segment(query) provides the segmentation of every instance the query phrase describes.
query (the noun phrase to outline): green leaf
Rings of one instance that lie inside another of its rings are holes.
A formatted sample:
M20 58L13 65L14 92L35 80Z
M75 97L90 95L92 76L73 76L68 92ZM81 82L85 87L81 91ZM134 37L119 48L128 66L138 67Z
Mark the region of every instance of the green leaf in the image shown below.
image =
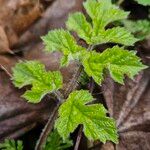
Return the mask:
M81 86L82 87L83 87L89 84L90 80L89 76L88 76L84 70L81 72L80 78L79 76L79 81L78 81Z
M43 150L63 150L67 149L73 145L72 141L70 139L66 139L65 143L58 133L57 130L55 130L51 133L50 134L47 139L45 144L43 146Z
M103 62L100 61L101 55L101 54L94 51L90 52L84 57L82 64L83 62L84 69L88 76L93 78L95 81L96 82L99 84L102 82L103 78L103 73L104 67Z
M89 43L90 41L92 29L91 24L87 22L85 17L82 13L78 12L75 13L70 15L69 16L68 20L66 24L68 29L71 30L76 31L79 37L83 39Z
M99 140L103 142L105 144L106 140L110 140L116 143L118 142L118 138L117 131L114 120L106 116L106 109L101 104L85 105L87 103L92 101L93 99L92 95L87 91L83 90L79 90L81 91L75 91L71 93L66 101L60 106L59 113L59 117L56 122L55 127L57 128L58 132L63 138L64 140L77 128L79 124L83 124L83 131L86 137L90 140Z
M82 52L86 50L82 47L78 45L77 44L74 38L69 32L62 29L57 29L59 30L54 30L49 32L46 36L42 37L44 43L46 47L45 47L47 52L59 51L63 53L65 58L62 58L65 59L65 63L64 64L64 60L62 60L62 65L64 65L68 64L70 60L75 60L73 59L79 60Z
M150 5L150 0L134 0L136 1L140 4L145 5L145 6Z
M150 38L150 21L148 20L142 20L134 21L126 20L123 22L126 28L131 32L138 38L141 40Z
M86 0L88 1L84 2L84 6L87 12L91 18L92 19L93 27L93 36L97 36L99 33L99 31L101 31L105 29L106 25L107 25L112 22L123 19L127 18L127 17L129 13L127 12L125 12L118 7L112 4L110 0L100 0L99 2L96 0Z
M0 149L3 150L23 150L23 142L18 140L19 141L11 140L6 139L4 142L5 143L0 143Z
M48 93L53 92L61 88L62 86L62 77L60 73L60 72L57 71L51 72L50 71L46 72L45 67L44 65L37 61L27 61L25 62L21 62L16 65L13 69L13 75L12 79L15 86L19 88L21 88L24 86L28 85L32 85L32 86L31 90L26 91L23 97L29 101L29 102L36 103L40 102L43 97Z
M60 64L60 67L63 67L68 66L70 61L69 56L62 56Z
M99 2L96 0L87 0L84 4L84 6L87 12L91 18L92 20L93 25L92 25L88 22L87 21L85 17L82 13L75 13L69 16L69 18L67 22L67 28L76 32L77 32L78 36L83 39L89 44L92 45L96 45L109 42L121 44L128 46L133 45L137 40L130 32L123 27L115 27L111 29L106 29L106 26L110 23L114 21L126 18L128 14L128 12L125 12L114 5L108 0L103 0Z
M134 44L134 43L138 41L128 30L122 27L115 27L111 29L108 29L104 31L99 32L98 36L94 37L92 37L91 41L93 42L91 43L99 44L111 42L112 43L118 43L123 45L130 46Z
M85 72L91 77L100 85L103 79L103 75L104 69L108 69L112 78L117 82L123 84L124 76L125 75L126 75L133 79L133 78L137 73L143 69L148 68L140 62L140 58L136 56L134 51L130 51L124 50L124 49L117 46L112 47L114 48L109 48L107 49L102 53L101 54L96 52L89 52L83 61L83 64Z

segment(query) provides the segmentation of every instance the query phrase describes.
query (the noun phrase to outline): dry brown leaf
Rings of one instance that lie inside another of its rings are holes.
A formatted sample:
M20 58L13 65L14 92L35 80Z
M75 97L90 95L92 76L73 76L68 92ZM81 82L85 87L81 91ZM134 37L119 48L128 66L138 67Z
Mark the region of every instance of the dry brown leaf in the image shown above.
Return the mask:
M0 26L0 54L4 53L8 53L6 52L11 53L12 53L9 47L9 42L6 34L2 26Z
M83 0L55 0L50 7L49 6L43 14L41 19L37 21L37 23L31 26L32 27L28 30L21 36L19 42L14 46L20 49L23 45L30 45L28 44L34 43L35 45L35 42L39 41L41 36L45 35L49 30L56 28L60 28L65 27L65 21L66 21L69 14L75 11L82 11L83 8L82 7Z
M15 65L18 60L17 58L13 56L1 55L0 56L0 65L1 65L7 70L9 71L7 72L11 72L11 68Z
M147 70L136 77L135 81L127 80L126 79L125 85L119 85L113 82L110 78L106 79L104 86L103 84L104 94L109 112L111 117L114 117L117 123L119 134L119 144L115 146L117 150L149 150L150 148L150 132L149 128L150 124L150 100L149 102L150 94L150 71L148 70Z
M3 28L5 30L9 43L11 49L18 41L20 35L33 23L41 16L41 13L43 6L38 0L31 0L33 1L27 0L8 0L6 1L0 0L0 24Z
M42 13L43 7L42 9L42 4L41 6L38 2L37 4L32 5L34 6L30 5L32 6L28 5L21 5L23 8L19 10L18 11L17 15L14 16L14 21L12 23L12 27L15 32L19 35L21 35L25 30L26 32L26 28L27 30L31 24L36 21L36 19L40 17Z

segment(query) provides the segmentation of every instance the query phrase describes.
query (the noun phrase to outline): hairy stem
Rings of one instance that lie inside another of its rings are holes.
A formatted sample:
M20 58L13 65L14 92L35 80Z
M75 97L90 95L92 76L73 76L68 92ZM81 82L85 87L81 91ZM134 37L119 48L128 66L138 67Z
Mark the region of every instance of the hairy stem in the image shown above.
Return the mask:
M65 98L67 98L69 94L77 88L78 84L77 82L80 76L83 69L83 66L81 65L80 64L77 70L73 76L72 80L71 81L68 86L68 87L65 92L64 95Z
M74 150L78 150L82 136L83 125L81 125L79 130L78 133L77 139L76 142L74 149Z
M56 91L55 93L54 91L55 96L56 96L60 103L63 103L64 99L64 97L61 93L60 91Z
M49 134L52 130L54 125L54 123L58 115L58 110L60 105L60 101L54 109L52 113L51 113L47 123L46 124L42 132L36 145L35 150L42 150L43 145L45 142Z
M117 3L118 7L119 6L125 1L123 0L119 0Z
M83 125L81 125L80 129L79 129L76 142L74 150L78 150L80 143L82 137ZM94 88L94 82L92 78L91 77L90 83L89 90L92 95Z
M11 78L12 78L12 76L10 72L8 72L8 71L5 67L0 64L0 68Z
M67 89L65 90L64 95L63 97L62 95L64 94L62 94L59 92L58 91L54 93L59 101L59 102L56 107L50 115L50 116L47 123L46 124L44 128L42 133L41 134L39 139L36 145L35 150L42 150L42 147L46 140L49 134L52 130L54 125L54 123L58 115L58 110L61 103L65 101L65 100L71 92L75 90L76 89L78 85L77 82L80 76L83 69L83 66L81 65L80 64L76 72L70 82ZM87 50L90 51L95 47L92 45L90 45Z
M68 86L68 87L65 92L64 95L65 98L67 98L69 94L77 88L78 84L77 82L80 76L82 71L83 71L83 67L80 63L79 66L75 74L74 74L72 79ZM89 51L93 50L94 46L95 45L88 45L90 46L86 49Z

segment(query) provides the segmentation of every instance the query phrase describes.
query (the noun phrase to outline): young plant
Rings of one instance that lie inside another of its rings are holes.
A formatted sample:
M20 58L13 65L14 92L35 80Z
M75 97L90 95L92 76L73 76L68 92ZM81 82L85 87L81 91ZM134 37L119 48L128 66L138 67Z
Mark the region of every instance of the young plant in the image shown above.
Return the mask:
M7 139L3 142L5 143L0 143L0 149L3 150L23 150L23 145L22 141L17 140L19 141L9 140Z
M149 21L150 13L150 9L147 11L149 11L148 18L146 19L135 20L137 21L127 20L127 19L123 21L124 26L140 40L149 39L150 37L150 19ZM140 4L146 6L150 6L150 0L134 0L136 1Z
M148 0L134 0L137 2L142 5L145 5L146 6L150 5L150 1Z
M69 139L68 139L64 142L58 133L57 130L55 130L49 134L47 139L45 143L42 146L42 150L64 150L72 146L73 145L71 140ZM23 142L19 140L16 141L11 139L7 139L2 143L0 143L0 149L3 150L21 150L25 149L23 147Z
M47 52L59 51L63 54L60 65L62 67L67 66L71 60L76 60L79 65L78 73L74 81L77 82L83 69L89 77L92 77L97 84L101 85L105 75L105 69L109 71L111 77L117 82L123 84L124 82L124 75L126 75L132 79L141 70L147 67L141 63L139 57L137 57L135 51L129 51L124 49L124 46L133 46L136 41L138 41L130 32L123 27L118 27L108 28L110 23L127 18L129 12L126 12L113 5L110 0L88 0L83 3L85 10L91 19L91 23L87 21L85 16L80 12L75 13L70 15L66 24L67 30L61 29L57 29L49 32L46 36L42 37ZM23 97L29 101L29 102L36 103L40 102L46 93L54 93L60 101L61 105L58 112L59 116L55 123L55 127L64 141L68 139L69 135L81 124L83 125L83 131L86 137L90 140L99 140L104 143L108 140L118 144L118 137L117 130L114 119L107 116L107 111L102 104L92 104L93 96L86 90L76 90L71 92L71 93L66 100L61 95L65 95L59 91L63 86L61 73L57 71L50 72L45 70L44 65L37 61L27 61L18 63L13 69L13 75L12 79L15 86L19 88L28 85L32 85L31 90L26 91ZM116 43L117 45L106 49L104 52L100 53L94 49L96 45L104 44L105 43ZM77 44L75 38L71 35L70 31L76 32L78 36L86 42L88 46L88 48ZM70 87L68 88L72 89L74 88Z
M64 150L72 146L73 144L71 140L69 139L68 139L64 142L58 133L57 130L54 130L48 137L45 144L43 146L43 150Z
M126 28L131 32L138 38L141 40L148 39L150 38L150 21L145 19L146 20L140 20L136 21L126 20L123 22Z

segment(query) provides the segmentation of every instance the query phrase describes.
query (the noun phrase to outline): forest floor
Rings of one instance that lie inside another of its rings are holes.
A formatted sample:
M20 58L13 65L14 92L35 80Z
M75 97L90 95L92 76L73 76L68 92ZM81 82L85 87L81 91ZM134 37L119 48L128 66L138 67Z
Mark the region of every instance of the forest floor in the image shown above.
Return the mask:
M35 142L38 138L50 114L56 106L56 101L50 101L47 95L41 103L34 105L28 103L20 97L25 89L17 90L12 84L10 78L11 78L12 68L19 60L38 60L44 63L49 70L57 70L59 67L59 62L61 55L60 53L45 54L43 51L44 47L40 37L46 34L49 30L57 28L65 28L65 22L70 12L79 11L85 12L82 6L83 0L45 0L41 1L35 0L0 0L0 141L10 138L20 139L24 141L25 149L28 150L32 150L35 144ZM102 103L108 108L110 116L115 118L118 128L120 142L116 147L111 143L104 144L95 142L91 144L92 149L96 150L100 149L105 150L150 150L150 80L150 71L147 69L139 74L134 81L126 78L125 85L120 85L113 82L108 76L107 78L101 87L94 85L93 92L101 103ZM127 0L122 6L127 10L131 11L131 19L144 19L147 15L147 8L133 3L132 5ZM145 64L149 65L150 51L150 40L144 41L136 44L135 48ZM65 79L64 81L66 85L72 77L77 64L71 63L68 67L61 70ZM85 143L87 142L83 135L81 141L80 148L81 150L88 149Z

